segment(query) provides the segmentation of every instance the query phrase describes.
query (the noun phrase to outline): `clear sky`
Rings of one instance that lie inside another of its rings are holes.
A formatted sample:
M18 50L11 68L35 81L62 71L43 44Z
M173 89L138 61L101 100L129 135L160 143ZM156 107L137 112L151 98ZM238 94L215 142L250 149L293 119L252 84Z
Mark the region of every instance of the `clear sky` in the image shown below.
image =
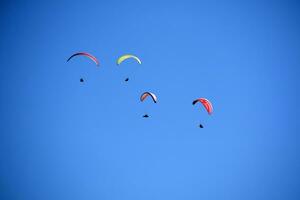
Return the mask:
M0 68L1 72L0 87L0 199L13 200L63 200L67 199L110 200L201 200L253 200L300 199L300 167L299 106L295 103L299 100L300 44L300 4L295 1L97 1L2 1L0 8ZM213 102L214 112L210 117L200 105L192 106L192 100L203 96ZM78 51L90 52L100 60L100 68L87 58L77 57L67 63L67 57ZM142 66L132 61L125 61L122 66L116 66L116 58L125 53L135 54L143 61ZM157 95L158 103L154 105L151 101L139 102L139 96L143 91L151 91ZM145 113L150 115L149 119L141 118ZM85 80L84 85L78 81L82 76ZM130 78L129 82L123 82L126 77ZM198 127L201 122L205 128Z

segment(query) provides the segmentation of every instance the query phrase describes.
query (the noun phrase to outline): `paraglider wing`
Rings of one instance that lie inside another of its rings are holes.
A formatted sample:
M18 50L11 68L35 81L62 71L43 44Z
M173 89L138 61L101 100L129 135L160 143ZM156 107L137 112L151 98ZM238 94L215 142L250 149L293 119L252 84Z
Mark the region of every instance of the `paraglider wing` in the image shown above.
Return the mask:
M97 64L95 65L99 65L99 62L97 58L90 54L85 52L79 52L74 54L68 58L67 62L73 58L73 57L78 56L85 56L89 58Z
M145 92L141 95L140 99L142 102L148 97L150 96L154 102L155 103L157 103L157 99L156 95L150 92Z
M205 108L207 110L208 114L212 114L213 110L212 104L209 102L210 101L204 98L200 98L195 100L191 103L194 105L198 102L202 103L202 104Z
M122 56L117 59L117 65L119 65L125 60L132 58L136 60L139 64L142 64L141 60L136 56L130 54L126 54Z

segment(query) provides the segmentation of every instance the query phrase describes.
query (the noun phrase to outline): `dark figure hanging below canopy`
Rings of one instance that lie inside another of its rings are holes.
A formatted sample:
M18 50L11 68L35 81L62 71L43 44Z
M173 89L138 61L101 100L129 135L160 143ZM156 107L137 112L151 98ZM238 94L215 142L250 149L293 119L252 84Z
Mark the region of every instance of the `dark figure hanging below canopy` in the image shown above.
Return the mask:
M126 78L125 81L126 82L130 79L128 78Z
M82 79L81 77L80 82L83 83L84 81L83 77Z
M142 117L146 118L150 117L146 114Z
M202 124L199 125L200 128L204 128Z

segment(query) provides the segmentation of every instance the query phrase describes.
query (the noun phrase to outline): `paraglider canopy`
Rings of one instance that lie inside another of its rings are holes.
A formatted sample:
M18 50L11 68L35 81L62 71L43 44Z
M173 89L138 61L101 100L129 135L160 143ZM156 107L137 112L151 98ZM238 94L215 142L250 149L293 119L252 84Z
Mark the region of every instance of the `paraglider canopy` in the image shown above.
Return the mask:
M200 98L195 100L191 103L194 105L199 102L204 106L208 113L209 114L211 115L213 111L213 109L212 105L209 100L208 100L204 98Z
M73 57L78 56L83 56L87 57L93 61L93 63L94 61L96 65L99 66L99 62L97 58L90 54L85 52L79 52L74 54L68 58L67 62L73 58Z
M142 64L141 60L136 56L130 54L126 54L121 56L117 59L117 65L119 65L124 61L131 58L135 60L140 64Z
M154 94L150 92L145 92L141 95L140 100L141 101L143 102L146 98L150 96L155 104L156 102L157 104L157 96Z

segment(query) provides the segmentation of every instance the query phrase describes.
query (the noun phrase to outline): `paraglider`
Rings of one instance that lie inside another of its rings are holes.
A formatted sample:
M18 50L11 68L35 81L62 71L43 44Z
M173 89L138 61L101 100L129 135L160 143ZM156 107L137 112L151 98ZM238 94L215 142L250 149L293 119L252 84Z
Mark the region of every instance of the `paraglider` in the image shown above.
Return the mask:
M131 58L135 60L140 64L142 64L141 60L136 56L130 54L126 54L121 56L117 59L117 65L119 65L124 61Z
M120 56L117 60L117 65L119 65L124 61L128 59L132 59L136 61L138 64L142 64L141 60L136 56L134 55L128 54L127 54ZM125 82L128 82L129 78L127 78L126 77Z
M204 106L209 115L211 115L213 111L213 109L212 105L209 100L208 100L204 98L200 98L195 100L191 103L194 105L199 102ZM201 123L199 126L200 128L204 128L204 127Z
M97 58L90 54L85 52L79 52L74 54L68 58L67 63L69 61L74 57L79 56L83 56L87 57L93 61L93 63L94 61L96 65L99 66L99 62Z
M195 100L191 103L194 105L199 102L202 103L202 104L205 108L209 115L211 115L213 111L213 109L212 105L209 100L208 100L204 98L200 98Z
M80 52L76 53L70 56L67 60L68 63L72 58L73 58L77 56L84 56L90 59L98 66L99 66L99 62L97 58L90 54L85 52ZM84 81L84 79L82 78L80 78L80 82L83 83Z
M149 97L151 97L152 101L155 103L157 103L157 97L154 93L148 92L144 92L140 97L140 101L142 102ZM148 118L149 116L150 115L146 114L142 116L145 118Z

